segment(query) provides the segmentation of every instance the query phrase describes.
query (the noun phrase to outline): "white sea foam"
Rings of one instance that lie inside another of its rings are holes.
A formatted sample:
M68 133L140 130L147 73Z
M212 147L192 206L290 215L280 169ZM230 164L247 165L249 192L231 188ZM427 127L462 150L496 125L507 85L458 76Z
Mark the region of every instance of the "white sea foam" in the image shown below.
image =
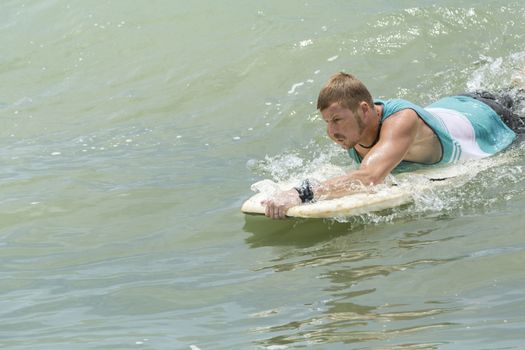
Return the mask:
M295 93L297 88L303 86L304 84L304 82L301 82L293 84L289 91L288 90L288 94L292 94Z
M525 67L525 51L522 52L514 53L506 57L492 57L481 55L479 61L478 60L479 67L473 71L469 79L466 84L469 91L482 90L496 91L502 88L506 88L514 82L525 81L525 73L523 70Z
M339 222L359 224L372 224L389 223L401 219L438 216L454 216L468 214L473 211L490 210L495 206L508 201L521 192L525 185L524 172L525 165L518 164L523 145L519 145L501 155L469 162L459 166L465 166L465 173L457 178L456 185L436 186L426 178L413 175L399 178L389 177L385 183L405 187L410 190L414 201L411 204L376 213L370 213L348 218L342 217L334 218Z
M268 177L277 182L289 182L298 181L307 177L319 181L324 180L330 177L340 175L349 170L349 166L343 166L349 164L347 156L343 150L333 145L321 146L312 143L305 146L305 150L308 151L308 157L302 156L298 151L288 152L272 156L265 156L264 160L251 160L247 162L247 166L261 176ZM314 151L310 151L313 147Z
M303 40L299 42L298 46L301 47L305 47L313 44L313 41L310 39L305 39L307 40Z

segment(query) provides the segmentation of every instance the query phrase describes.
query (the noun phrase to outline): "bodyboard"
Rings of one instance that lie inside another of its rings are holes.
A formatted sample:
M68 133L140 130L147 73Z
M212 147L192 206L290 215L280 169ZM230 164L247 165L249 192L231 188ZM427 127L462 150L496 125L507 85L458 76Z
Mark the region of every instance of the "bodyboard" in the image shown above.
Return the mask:
M390 176L388 183L368 188L366 192L362 192L335 199L322 200L312 203L303 204L289 208L286 215L290 217L305 218L324 218L349 217L393 208L413 202L417 193L442 187L460 187L482 171L509 161L509 156L499 156L443 166L431 166L414 171ZM259 191L243 203L241 211L247 214L265 214L265 207L261 202L269 198L278 190L288 190L294 186L289 183L276 183L270 180L262 180L252 185L252 190Z

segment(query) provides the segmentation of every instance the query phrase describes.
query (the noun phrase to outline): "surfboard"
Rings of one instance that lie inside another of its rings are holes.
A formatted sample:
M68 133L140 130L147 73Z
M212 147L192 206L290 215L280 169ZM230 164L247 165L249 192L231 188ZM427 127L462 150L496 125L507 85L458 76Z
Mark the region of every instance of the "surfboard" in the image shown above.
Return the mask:
M497 156L443 166L431 166L414 171L395 175L390 175L385 184L368 187L365 192L356 193L336 199L322 200L312 203L303 204L289 208L287 212L287 217L308 218L326 218L349 217L393 208L414 202L415 196L423 191L435 189L442 187L458 187L466 183L482 171L509 161L509 157ZM281 190L287 190L293 187L293 183L276 183L268 179L253 183L251 189L258 192L243 203L241 211L246 214L264 215L265 209L261 202L271 197L274 192Z

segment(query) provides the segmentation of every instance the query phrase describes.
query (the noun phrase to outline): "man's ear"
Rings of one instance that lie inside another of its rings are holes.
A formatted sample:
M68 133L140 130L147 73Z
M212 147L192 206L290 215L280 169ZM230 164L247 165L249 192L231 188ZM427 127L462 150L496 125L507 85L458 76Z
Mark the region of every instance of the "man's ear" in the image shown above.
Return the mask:
M366 101L361 101L359 104L359 108L360 108L362 112L364 117L366 117L367 116L369 111L370 111L371 107Z

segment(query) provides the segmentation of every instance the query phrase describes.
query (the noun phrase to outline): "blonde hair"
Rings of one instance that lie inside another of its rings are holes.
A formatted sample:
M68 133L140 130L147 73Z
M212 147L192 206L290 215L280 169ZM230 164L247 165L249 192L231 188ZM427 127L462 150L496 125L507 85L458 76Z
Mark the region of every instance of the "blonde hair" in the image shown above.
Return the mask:
M332 76L327 82L321 90L318 97L317 105L317 109L321 111L327 108L336 101L338 104L355 112L362 101L367 102L371 107L374 105L372 97L365 85L353 75L341 72Z

